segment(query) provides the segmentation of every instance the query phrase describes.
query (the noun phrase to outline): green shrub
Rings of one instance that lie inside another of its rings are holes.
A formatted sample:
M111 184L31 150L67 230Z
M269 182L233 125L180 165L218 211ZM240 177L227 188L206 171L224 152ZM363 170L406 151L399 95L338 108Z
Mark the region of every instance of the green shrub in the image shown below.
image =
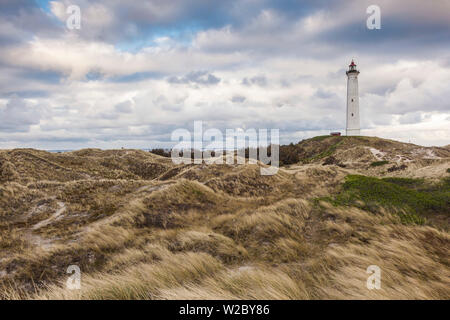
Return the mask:
M338 146L344 142L345 141L341 139L336 143L332 145L324 151L311 157L304 159L303 162L307 163L320 159L331 156L337 149Z
M151 149L149 152L165 157L171 157L171 151L167 151L161 148L157 148L155 149Z
M339 194L332 199L332 203L336 205L348 205L357 206L365 210L372 212L377 212L382 207L393 210L400 216L402 223L409 224L423 224L426 220L421 216L422 214L443 213L448 212L450 207L450 178L443 179L439 184L428 184L422 179L396 178L385 178L381 179L359 175L348 175L343 185L342 190Z
M384 160L382 161L376 161L371 163L370 166L373 167L382 166L389 163L389 161Z
M410 188L419 189L428 189L431 187L425 183L424 179L403 178L399 177L387 177L381 179L386 182L395 184L399 186Z

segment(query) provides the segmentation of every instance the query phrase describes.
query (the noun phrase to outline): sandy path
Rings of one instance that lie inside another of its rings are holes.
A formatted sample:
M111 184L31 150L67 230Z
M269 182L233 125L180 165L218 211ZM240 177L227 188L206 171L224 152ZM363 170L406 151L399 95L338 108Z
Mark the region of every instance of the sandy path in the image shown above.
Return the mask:
M66 209L66 207L64 203L60 202L58 202L59 209L51 216L49 218L42 221L36 224L31 228L34 230L36 230L49 224L58 218Z

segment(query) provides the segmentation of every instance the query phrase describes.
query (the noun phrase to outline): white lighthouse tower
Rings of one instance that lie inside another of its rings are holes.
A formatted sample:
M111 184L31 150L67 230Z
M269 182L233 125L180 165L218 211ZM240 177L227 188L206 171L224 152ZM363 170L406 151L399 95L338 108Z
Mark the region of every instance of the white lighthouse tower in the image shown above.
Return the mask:
M358 76L360 72L356 69L356 65L353 60L349 66L349 69L346 73L348 78L347 85L347 108L346 131L346 135L351 136L360 135L360 128L359 105L358 82Z

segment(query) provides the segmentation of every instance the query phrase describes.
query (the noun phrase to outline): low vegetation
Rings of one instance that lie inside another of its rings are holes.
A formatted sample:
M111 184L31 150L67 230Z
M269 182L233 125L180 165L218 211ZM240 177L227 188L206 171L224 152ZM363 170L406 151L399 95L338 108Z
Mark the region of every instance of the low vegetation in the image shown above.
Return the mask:
M370 164L371 167L376 167L385 165L389 163L389 161L384 160L382 161L375 161Z
M398 178L399 177L379 178L370 177L359 175L350 175L347 176L341 192L332 198L332 202L336 205L356 206L368 211L376 213L383 209L394 211L399 215L403 223L424 224L426 215L432 218L435 216L448 213L450 206L450 178L445 178L440 182L432 184L425 182L424 179Z
M450 238L448 231L450 180L446 172L448 164L443 150L438 159L417 159L409 161L407 168L387 173L369 166L375 159L369 148L386 151L392 149L411 150L409 145L375 138L322 136L279 148L289 150L291 165L281 168L275 176L261 176L258 165L174 165L166 155L134 150L106 150L90 149L58 154L26 149L0 151L0 298L7 299L359 299L450 299L450 269L448 253ZM368 290L366 269L369 265L378 265L382 270L382 290ZM67 269L71 265L78 265L82 272L81 290L66 289Z

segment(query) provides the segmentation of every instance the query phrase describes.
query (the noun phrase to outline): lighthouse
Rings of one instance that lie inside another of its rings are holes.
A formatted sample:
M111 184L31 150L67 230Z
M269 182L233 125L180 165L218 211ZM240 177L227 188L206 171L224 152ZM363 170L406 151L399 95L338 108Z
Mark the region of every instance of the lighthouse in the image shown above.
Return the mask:
M346 130L346 135L351 136L360 135L360 129L359 106L358 81L358 76L360 72L356 69L356 65L352 59L348 72L346 70L347 78L347 107Z

